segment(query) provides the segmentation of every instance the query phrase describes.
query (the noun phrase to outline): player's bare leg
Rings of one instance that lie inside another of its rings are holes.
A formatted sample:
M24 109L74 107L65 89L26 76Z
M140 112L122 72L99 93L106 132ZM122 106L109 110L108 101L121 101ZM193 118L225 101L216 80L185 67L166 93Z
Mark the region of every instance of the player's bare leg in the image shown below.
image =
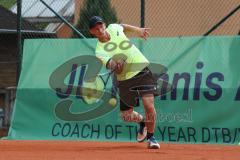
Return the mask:
M135 122L139 123L139 128L137 136L137 140L138 142L142 142L146 139L147 133L147 127L146 129L145 124L144 120L145 121L143 116L137 112L133 110L133 107L131 107L131 109L125 111L121 111L121 116L124 121L129 122Z
M160 148L160 146L156 140L155 141L154 133L156 117L156 113L154 105L154 95L152 94L146 94L142 96L142 99L145 111L146 118L145 122L147 127L147 131L148 147L151 149L156 149Z
M125 111L121 111L121 116L124 121L129 122L139 122L143 120L143 116L137 112L136 113L133 109L133 107L130 107L132 108Z

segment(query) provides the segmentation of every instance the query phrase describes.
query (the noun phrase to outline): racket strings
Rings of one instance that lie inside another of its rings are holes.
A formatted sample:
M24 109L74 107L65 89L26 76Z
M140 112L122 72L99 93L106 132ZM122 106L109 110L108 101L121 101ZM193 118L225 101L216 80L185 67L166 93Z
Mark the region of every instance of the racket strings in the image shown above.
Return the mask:
M83 82L82 91L82 95L84 102L88 103L86 104L91 104L99 102L102 98L104 94L106 91L107 84L110 78L112 73L110 71L109 73L103 74L99 74L95 79L95 81L91 82ZM113 92L111 91L109 90L109 92ZM115 93L116 93L115 89L114 92ZM115 97L114 95L113 97ZM107 78L104 78L105 77Z

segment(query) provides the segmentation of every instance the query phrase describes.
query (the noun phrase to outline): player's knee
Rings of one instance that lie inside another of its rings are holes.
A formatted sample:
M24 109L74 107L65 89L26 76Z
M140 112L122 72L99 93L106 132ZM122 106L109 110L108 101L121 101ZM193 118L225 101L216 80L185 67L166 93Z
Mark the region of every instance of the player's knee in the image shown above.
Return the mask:
M154 101L153 103L150 99L150 101L144 103L145 112L146 110L147 112L150 111L155 110L154 103Z
M121 117L124 121L129 122L131 121L131 118L133 113L133 109L128 109L130 110L121 111Z
M132 109L125 111L121 111L121 116L124 121L129 122L139 122L143 120L143 116L140 114L136 112Z
M142 97L144 107L146 108L150 108L154 107L154 96L151 94L147 94Z

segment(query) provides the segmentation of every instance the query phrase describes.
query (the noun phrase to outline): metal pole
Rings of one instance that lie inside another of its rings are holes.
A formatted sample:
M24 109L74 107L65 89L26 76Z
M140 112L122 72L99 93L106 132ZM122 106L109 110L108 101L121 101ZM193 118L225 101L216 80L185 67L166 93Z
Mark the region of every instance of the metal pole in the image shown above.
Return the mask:
M208 35L216 29L223 23L231 16L237 11L240 9L240 5L239 5L227 15L216 24L211 28L210 29L210 30L203 34L203 36L207 36Z
M145 0L140 0L141 5L140 8L141 15L140 20L140 27L143 28L145 27ZM143 41L140 41L139 44L139 49L142 53L143 51ZM136 99L137 103L136 106L139 106L140 105L139 98Z
M141 14L140 21L140 27L143 28L145 27L145 0L140 0L140 10ZM139 49L142 53L143 49L143 43L141 40L139 43Z
M19 80L21 70L22 60L22 35L21 31L22 25L21 14L22 10L21 12L22 4L22 0L17 0L17 60L18 58L17 63L18 61L17 66L17 85Z
M39 0L49 9L59 18L68 26L81 37L83 38L87 38L80 32L71 24L63 17L56 12L46 3L42 0Z
M141 27L145 27L145 0L141 0Z

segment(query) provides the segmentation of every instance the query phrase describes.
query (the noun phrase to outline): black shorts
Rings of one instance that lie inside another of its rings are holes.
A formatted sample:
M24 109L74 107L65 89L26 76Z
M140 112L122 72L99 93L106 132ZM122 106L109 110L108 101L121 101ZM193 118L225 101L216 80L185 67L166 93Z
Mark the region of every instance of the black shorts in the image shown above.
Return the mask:
M120 110L123 111L128 110L133 107L137 105L138 99L145 94L152 94L156 96L157 95L156 90L156 80L153 75L151 71L147 68L144 68L143 70L132 78L127 80L121 81L118 82L119 93L120 99Z

